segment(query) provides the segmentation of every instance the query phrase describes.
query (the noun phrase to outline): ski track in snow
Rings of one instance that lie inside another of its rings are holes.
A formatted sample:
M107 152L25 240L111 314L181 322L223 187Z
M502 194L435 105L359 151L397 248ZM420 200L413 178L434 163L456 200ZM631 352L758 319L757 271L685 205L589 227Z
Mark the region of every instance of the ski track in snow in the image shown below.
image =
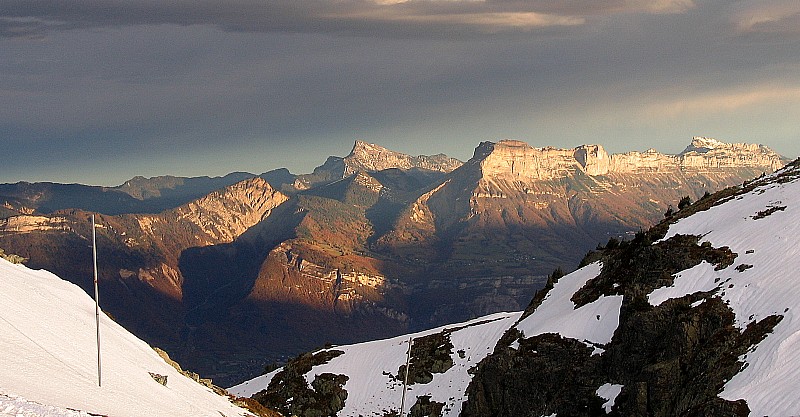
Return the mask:
M72 415L69 410L84 410L89 413L118 417L165 416L245 416L245 410L235 407L224 397L180 374L163 360L149 345L134 336L104 314L100 315L102 347L102 387L98 387L94 300L80 288L46 271L37 271L0 259L0 369L0 407L0 415ZM168 376L168 384L164 387L152 379L148 371ZM36 412L37 403L43 406L41 413Z
M385 411L399 410L402 396L402 382L395 380L387 374L396 375L401 365L405 365L409 337L415 338L477 323L487 322L451 332L450 338L454 347L452 357L455 365L442 374L434 374L432 382L425 384L410 385L406 395L405 413L409 411L417 396L430 395L432 400L445 403L443 416L458 416L465 398L465 392L470 380L467 370L493 351L498 339L521 316L520 312L510 313L498 313L461 323L388 339L330 348L346 352L326 363L315 367L304 376L309 383L320 373L346 374L349 378L344 387L348 393L345 408L336 415L341 417L372 416L382 416ZM266 388L276 371L230 388L230 392L239 396L249 396ZM459 357L458 350L464 350L464 358Z
M715 290L734 312L737 328L743 329L750 323L772 315L782 315L783 319L765 339L740 359L745 362L746 368L726 383L720 397L729 400L746 399L753 415L785 416L798 414L800 410L800 321L797 314L800 297L800 245L797 240L800 235L800 182L796 179L786 183L761 185L752 191L710 209L680 220L670 227L665 239L678 234L701 235L701 241L708 241L715 247L727 246L738 255L733 265L721 271L714 271L713 267L705 262L676 274L673 285L655 290L649 297L650 304L657 305L666 300L697 292ZM785 209L775 211L765 217L758 218L759 214L776 207ZM740 265L753 265L741 272L735 268Z

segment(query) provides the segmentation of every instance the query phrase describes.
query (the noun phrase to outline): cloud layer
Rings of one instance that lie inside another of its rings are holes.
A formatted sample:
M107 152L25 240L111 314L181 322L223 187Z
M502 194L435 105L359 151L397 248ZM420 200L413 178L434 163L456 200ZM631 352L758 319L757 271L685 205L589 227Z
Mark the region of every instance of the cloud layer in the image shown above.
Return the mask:
M792 157L800 153L800 96L800 4L793 0L610 0L307 0L98 1L10 0L0 10L0 142L16 151L0 155L0 183L21 179L119 183L134 175L220 175L233 170L264 171L284 165L297 172L309 171L329 154L345 154L355 138L375 142L413 154L445 152L465 160L479 141L515 138L540 146L574 146L584 143L602 143L614 152L656 147L663 152L680 152L693 134L715 136L723 140L765 143Z
M503 32L508 31L526 31L556 26L571 26L584 24L589 17L637 13L682 13L695 7L693 0L616 0L599 2L591 0L536 0L532 1L512 0L270 0L208 0L200 1L178 0L168 2L156 0L76 0L67 2L50 0L9 0L4 3L5 14L0 21L0 35L15 37L37 37L54 30L136 25L175 24L180 25L213 25L226 30L252 32L338 32L372 36L408 36Z

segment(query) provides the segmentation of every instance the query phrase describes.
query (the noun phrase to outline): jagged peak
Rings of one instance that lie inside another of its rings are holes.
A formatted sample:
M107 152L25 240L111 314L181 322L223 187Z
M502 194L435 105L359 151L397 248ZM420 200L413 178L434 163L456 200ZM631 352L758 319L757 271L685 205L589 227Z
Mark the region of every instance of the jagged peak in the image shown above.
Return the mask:
M370 143L357 139L350 154L343 159L345 164L343 176L348 176L360 170L370 172L393 168L407 169L418 168L443 172L449 172L461 165L461 161L439 154L431 156L424 155L414 156L391 150L379 145Z
M779 156L775 151L768 147L760 144L738 143L730 143L718 140L713 138L700 136L695 136L687 147L678 155L684 155L692 152L702 154L708 153L714 151L732 151L758 153L768 155Z
M681 154L685 154L690 152L705 153L715 149L732 147L733 145L713 138L700 136L694 136L689 144Z
M399 153L388 149L379 145L367 142L360 140L355 140L354 145L348 157L361 154L382 153L382 152L395 153Z

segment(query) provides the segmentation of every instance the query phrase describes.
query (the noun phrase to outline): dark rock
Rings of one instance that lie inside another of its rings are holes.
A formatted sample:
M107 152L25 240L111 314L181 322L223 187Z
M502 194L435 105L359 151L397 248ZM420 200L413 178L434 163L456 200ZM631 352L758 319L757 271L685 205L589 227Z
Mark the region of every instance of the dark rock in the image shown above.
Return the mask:
M443 409L445 404L430 400L430 396L418 396L415 404L410 408L410 417L441 417Z
M338 350L325 350L315 353L307 353L291 360L275 376L271 381L267 389L256 394L252 398L267 407L275 410L285 415L297 415L307 417L314 417L335 416L337 412L344 408L347 393L343 387L348 379L347 375L339 375L328 373L317 375L309 386L304 377L314 366L323 364L344 353Z
M444 373L454 365L452 357L454 347L450 339L450 332L453 330L445 330L441 332L413 339L411 350L411 355L408 378L408 384L412 385L416 383L424 384L433 381L433 374L440 373ZM399 381L404 381L406 370L406 364L401 365L395 378Z
M167 376L151 372L148 372L151 377L157 382L162 385L165 386L167 385Z
M738 359L767 335L783 317L776 315L751 323L741 332L735 325L734 313L713 291L693 293L652 307L646 298L654 289L672 284L676 273L706 261L720 270L733 264L737 255L726 248L715 248L708 244L698 245L698 236L678 236L656 243L666 233L666 228L658 227L648 232L640 232L634 240L594 252L593 258L603 260L603 271L572 296L577 307L611 294L623 296L619 326L602 354L592 355L592 348L582 342L552 334L544 334L525 339L520 332L512 328L501 339L493 353L482 361L473 371L474 377L467 391L468 399L464 406L461 416L537 416L553 414L575 416L605 415L602 405L605 401L595 393L605 382L623 385L610 415L631 416L747 416L750 410L744 401L729 401L717 397L726 382L742 370L743 363ZM527 313L534 312L546 295L546 290L537 294ZM714 199L707 197L683 210L693 210L709 205ZM518 350L509 347L515 340L520 344Z

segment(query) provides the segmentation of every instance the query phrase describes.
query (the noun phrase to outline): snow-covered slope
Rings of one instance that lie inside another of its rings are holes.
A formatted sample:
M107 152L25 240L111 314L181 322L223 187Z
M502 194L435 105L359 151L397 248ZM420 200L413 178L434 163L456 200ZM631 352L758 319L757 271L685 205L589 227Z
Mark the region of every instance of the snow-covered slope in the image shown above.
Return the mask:
M497 313L464 323L446 326L405 336L345 346L330 348L344 353L321 365L314 366L304 377L309 384L316 376L324 373L343 374L349 377L344 387L348 394L343 409L336 414L341 417L372 416L381 416L388 412L400 410L403 382L393 377L406 362L409 337L414 340L431 335L446 333L453 346L450 356L454 365L442 373L434 373L431 382L413 384L408 389L405 408L406 414L420 396L430 396L430 401L444 403L442 416L458 416L470 378L467 371L490 353L500 337L519 317L520 313ZM251 396L266 388L279 370L229 388L230 393L240 396Z
M78 287L46 271L36 271L0 259L0 415L24 416L45 415L61 416L106 415L115 417L168 416L244 416L248 414L211 390L180 374L161 359L151 347L128 332L105 315L101 314L102 360L102 387L98 387L95 333L95 308L93 300ZM149 372L167 376L167 386L161 385L150 376Z
M600 273L601 263L594 263L562 278L547 295L541 305L530 315L516 324L515 328L521 331L524 336L529 337L546 333L555 333L584 342L591 345L605 344L611 341L614 332L618 326L620 309L623 297L619 295L603 297L589 304L576 308L570 297L590 280Z
M748 325L774 315L783 317L771 333L750 352L740 358L744 363L743 370L726 383L720 397L731 400L745 399L753 415L787 416L800 414L800 279L800 182L796 168L790 168L789 172L796 171L775 182L776 174L758 181L761 185L722 204L679 221L670 227L665 239L680 234L698 235L715 247L727 246L738 255L734 264L722 270L716 270L706 262L678 274L673 285L655 290L649 297L650 304L657 305L667 300L700 291L713 291L734 311L736 327L744 331Z
M592 257L598 260L553 282L546 294L540 294L526 317L513 327L514 339L506 337L479 367L468 390L463 416L512 416L523 410L544 415L590 415L613 412L619 415L666 415L800 416L800 260L800 162L794 162L781 171L698 201L630 242L615 243ZM561 376L546 375L555 368Z

